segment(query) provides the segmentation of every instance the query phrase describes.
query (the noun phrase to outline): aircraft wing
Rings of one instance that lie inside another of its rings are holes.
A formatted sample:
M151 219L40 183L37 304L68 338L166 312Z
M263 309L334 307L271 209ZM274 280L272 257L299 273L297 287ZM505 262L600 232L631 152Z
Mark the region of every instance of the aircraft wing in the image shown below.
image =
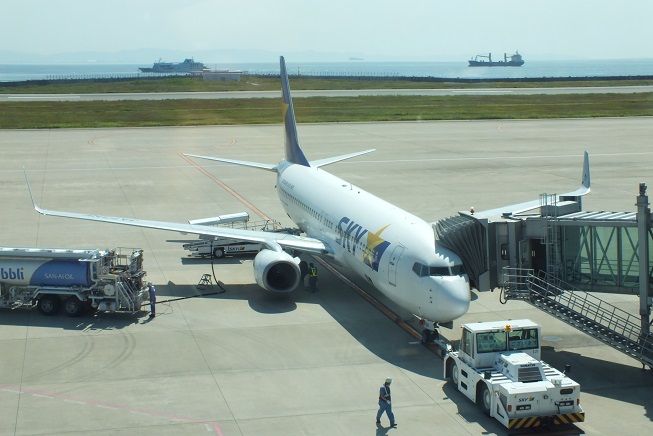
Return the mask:
M277 243L280 247L316 254L330 254L331 250L321 241L317 239L281 233L249 230L177 223L130 218L116 217L60 211L44 209L33 203L36 211L47 216L53 216L111 223L146 228L172 231L189 234L207 235L226 238L242 241L247 241L265 244L273 250Z
M37 205L33 196L28 181L28 186L33 204L36 211L44 215L111 223L146 228L172 231L189 234L207 235L232 239L240 241L249 241L263 244L274 251L280 247L314 254L325 255L331 254L332 250L321 241L317 239L275 232L256 231L252 230L216 227L203 225L197 225L130 218L116 217L51 210L42 208Z
M536 200L510 205L498 208L474 213L475 218L490 218L503 215L507 213L514 214L524 213L530 210L533 210L542 206L541 200ZM573 197L581 197L589 193L591 189L590 184L590 175L589 156L587 151L585 151L581 181L581 186L574 191L554 196L550 196L547 200L547 204L553 204L555 202L561 201L561 199Z

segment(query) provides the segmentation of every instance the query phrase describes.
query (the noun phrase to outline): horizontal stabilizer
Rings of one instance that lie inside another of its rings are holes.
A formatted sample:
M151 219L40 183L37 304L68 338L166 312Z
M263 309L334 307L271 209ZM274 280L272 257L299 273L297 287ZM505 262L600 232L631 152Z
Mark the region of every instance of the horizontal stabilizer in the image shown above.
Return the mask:
M310 167L319 167L323 166L337 162L355 157L375 151L375 149L369 149L364 151L339 156L328 158L312 161L310 161Z
M205 156L190 154L184 154L184 156L210 160L227 163L244 166L262 169L274 172L277 172L277 165L253 162L244 161L215 157Z

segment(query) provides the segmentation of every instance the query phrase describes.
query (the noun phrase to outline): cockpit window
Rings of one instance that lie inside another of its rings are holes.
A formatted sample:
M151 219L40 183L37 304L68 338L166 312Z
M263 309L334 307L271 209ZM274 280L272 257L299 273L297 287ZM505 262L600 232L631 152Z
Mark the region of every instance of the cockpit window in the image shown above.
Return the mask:
M465 274L464 270L463 265L454 265L450 267L452 276L453 275L463 275Z
M448 276L450 275L450 271L448 267L441 267L431 266L430 269L429 275L434 276Z
M422 269L423 265L419 263L415 263L413 267L413 271L420 277L422 277Z
M451 268L446 266L429 266L421 264L416 262L413 267L413 271L420 277L435 276L452 276L452 270L454 267L458 273L453 273L453 275L458 275L462 274L462 266L455 266Z

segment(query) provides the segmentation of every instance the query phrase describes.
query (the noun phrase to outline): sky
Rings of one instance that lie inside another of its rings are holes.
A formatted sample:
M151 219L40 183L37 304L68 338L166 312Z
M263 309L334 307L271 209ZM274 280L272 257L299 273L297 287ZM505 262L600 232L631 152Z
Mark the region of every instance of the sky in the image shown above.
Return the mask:
M530 59L608 59L653 58L653 0L539 0L276 0L2 0L0 19L0 52L45 55L76 52L116 52L141 49L181 50L189 53L207 50L247 50L287 55L304 52L357 54L362 57L404 60L461 60L482 53L502 54L517 51Z

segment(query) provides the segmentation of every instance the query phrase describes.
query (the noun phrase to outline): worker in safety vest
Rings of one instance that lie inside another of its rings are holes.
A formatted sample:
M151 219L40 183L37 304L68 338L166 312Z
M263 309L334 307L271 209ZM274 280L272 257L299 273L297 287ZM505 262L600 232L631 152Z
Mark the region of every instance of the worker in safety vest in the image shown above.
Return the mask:
M383 413L386 413L390 421L390 427L396 427L397 425L394 415L392 411L390 385L392 382L392 378L388 377L385 381L384 385L380 387L378 403L379 407L376 417L376 424L380 425L380 420Z
M314 263L310 263L309 266L309 292L313 293L317 292L317 281L318 279L317 270L313 264Z

